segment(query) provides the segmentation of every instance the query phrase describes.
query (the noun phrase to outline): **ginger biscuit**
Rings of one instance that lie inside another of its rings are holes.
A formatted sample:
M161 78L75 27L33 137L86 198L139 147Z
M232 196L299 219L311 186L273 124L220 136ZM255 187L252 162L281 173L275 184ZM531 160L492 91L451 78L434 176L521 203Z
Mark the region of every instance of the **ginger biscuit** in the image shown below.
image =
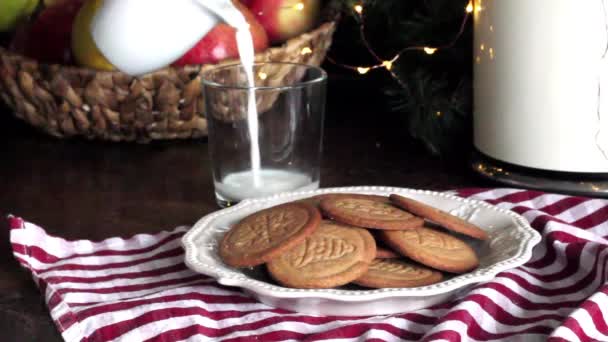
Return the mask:
M295 288L330 288L343 285L351 282L365 273L376 254L375 242L372 236L367 230L330 221L322 221L318 229L301 243L266 264L270 275L279 283L285 286Z
M415 200L398 195L392 194L390 197L390 201L395 205L407 211L436 223L449 230L459 233L481 240L487 240L488 236L487 232L467 221L436 208L430 206Z
M394 231L384 231L380 232L380 236L385 243L400 253L409 258L422 264L436 269L453 273L464 273L476 268L479 262L474 250L463 241L451 235L429 228L421 226L415 229Z
M373 288L406 288L424 286L434 284L439 282L443 279L443 275L439 272L425 267L401 260L397 260L375 259L371 264L367 272L362 276L352 282L358 285Z
M320 209L320 204L322 200L332 197L358 197L370 199L375 199L381 201L390 202L386 196L370 195L351 194L345 193L326 193L328 194L323 194L310 197L299 200L296 202L305 202L310 204Z
M325 215L337 221L360 227L378 229L389 230L408 229L416 227L423 223L423 219L417 217L392 205L386 197L365 195L342 195L340 196L330 196L321 200L321 209Z
M307 203L288 203L263 210L246 217L225 234L220 244L219 255L226 264L235 267L249 267L262 264L288 250L301 242L318 228L321 219L319 210Z
M399 258L402 256L390 249L379 246L377 246L376 259L392 259Z

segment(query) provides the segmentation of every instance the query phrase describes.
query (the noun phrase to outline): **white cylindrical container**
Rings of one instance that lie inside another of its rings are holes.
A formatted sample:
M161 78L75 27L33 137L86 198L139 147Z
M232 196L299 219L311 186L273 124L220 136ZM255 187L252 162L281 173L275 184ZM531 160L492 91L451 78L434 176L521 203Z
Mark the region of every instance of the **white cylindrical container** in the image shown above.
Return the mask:
M497 160L521 166L544 170L584 173L608 173L608 0L475 0L474 19L475 23L474 142L477 149L484 154Z

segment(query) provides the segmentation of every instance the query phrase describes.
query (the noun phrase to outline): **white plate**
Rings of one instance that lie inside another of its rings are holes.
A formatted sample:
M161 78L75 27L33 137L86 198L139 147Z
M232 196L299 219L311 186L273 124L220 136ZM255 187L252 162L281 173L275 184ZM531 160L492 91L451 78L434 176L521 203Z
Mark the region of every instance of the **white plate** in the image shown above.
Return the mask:
M302 192L281 194L262 199L246 200L233 207L221 210L200 219L183 238L182 243L186 251L185 262L189 268L217 279L220 284L240 287L262 302L272 306L309 314L350 316L383 315L415 310L433 305L446 300L475 283L491 280L497 273L520 266L530 259L532 249L541 239L540 234L530 227L527 221L517 214L483 202L459 198L445 193L410 189L370 186L326 189ZM272 282L261 267L250 269L236 269L223 264L217 253L218 243L225 232L233 225L246 216L262 209L298 199L326 193L356 193L382 195L387 196L394 193L419 200L468 220L489 232L490 240L482 242L471 239L465 239L476 251L480 260L480 266L470 273L453 276L440 283L423 287L368 290L346 286L341 288L309 290L285 288Z

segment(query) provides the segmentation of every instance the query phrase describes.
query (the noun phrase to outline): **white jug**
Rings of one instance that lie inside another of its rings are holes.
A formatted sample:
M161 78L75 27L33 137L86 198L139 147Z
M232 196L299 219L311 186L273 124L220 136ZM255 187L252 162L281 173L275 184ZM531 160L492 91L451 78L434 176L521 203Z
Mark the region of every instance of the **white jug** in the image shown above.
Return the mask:
M241 13L233 4L231 0L105 0L92 20L91 29L92 37L100 51L117 69L132 75L141 75L168 66L188 51L221 20L237 28L247 28L248 24Z
M475 111L474 116L475 146L480 152L497 160L525 167L553 171L588 173L608 173L608 76L608 13L605 1L541 0L475 0L475 35Z

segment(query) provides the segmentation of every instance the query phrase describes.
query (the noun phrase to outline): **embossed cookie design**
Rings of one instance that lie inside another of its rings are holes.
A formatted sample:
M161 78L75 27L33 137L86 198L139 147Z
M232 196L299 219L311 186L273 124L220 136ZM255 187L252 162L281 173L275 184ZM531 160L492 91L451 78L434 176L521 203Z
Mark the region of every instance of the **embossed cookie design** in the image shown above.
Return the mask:
M419 227L415 229L395 231L382 231L380 234L381 239L388 245L400 253L420 263L433 268L453 273L462 273L467 272L477 267L479 262L474 250L463 241L453 236L425 227Z
M219 252L221 259L228 265L235 267L249 267L262 264L300 243L317 229L321 220L319 211L308 203L288 203L257 212L245 218L226 233L221 242Z
M267 263L267 267L270 274L276 281L285 286L296 288L330 288L346 284L363 275L367 270L376 253L375 241L367 230L330 221L322 221L318 229L301 243L283 254Z
M440 225L449 230L482 240L487 240L488 236L487 232L467 221L436 208L430 206L415 200L398 195L392 194L390 197L391 202L397 206L414 214L427 219Z
M350 195L346 196L330 196L321 200L320 206L325 215L337 221L360 227L389 230L409 229L419 226L423 223L423 219L417 217L392 205L389 200L385 197L365 195Z
M375 259L371 264L367 272L362 276L353 282L361 286L373 288L387 288L416 287L429 285L440 282L444 277L440 272L402 260L395 260Z
M388 197L375 195L361 195L357 194L339 193L328 193L326 194L318 195L302 199L296 202L305 202L310 204L318 208L320 208L321 201L325 199L332 198L340 197L344 198L349 197L356 197L360 196L364 198L387 202Z

